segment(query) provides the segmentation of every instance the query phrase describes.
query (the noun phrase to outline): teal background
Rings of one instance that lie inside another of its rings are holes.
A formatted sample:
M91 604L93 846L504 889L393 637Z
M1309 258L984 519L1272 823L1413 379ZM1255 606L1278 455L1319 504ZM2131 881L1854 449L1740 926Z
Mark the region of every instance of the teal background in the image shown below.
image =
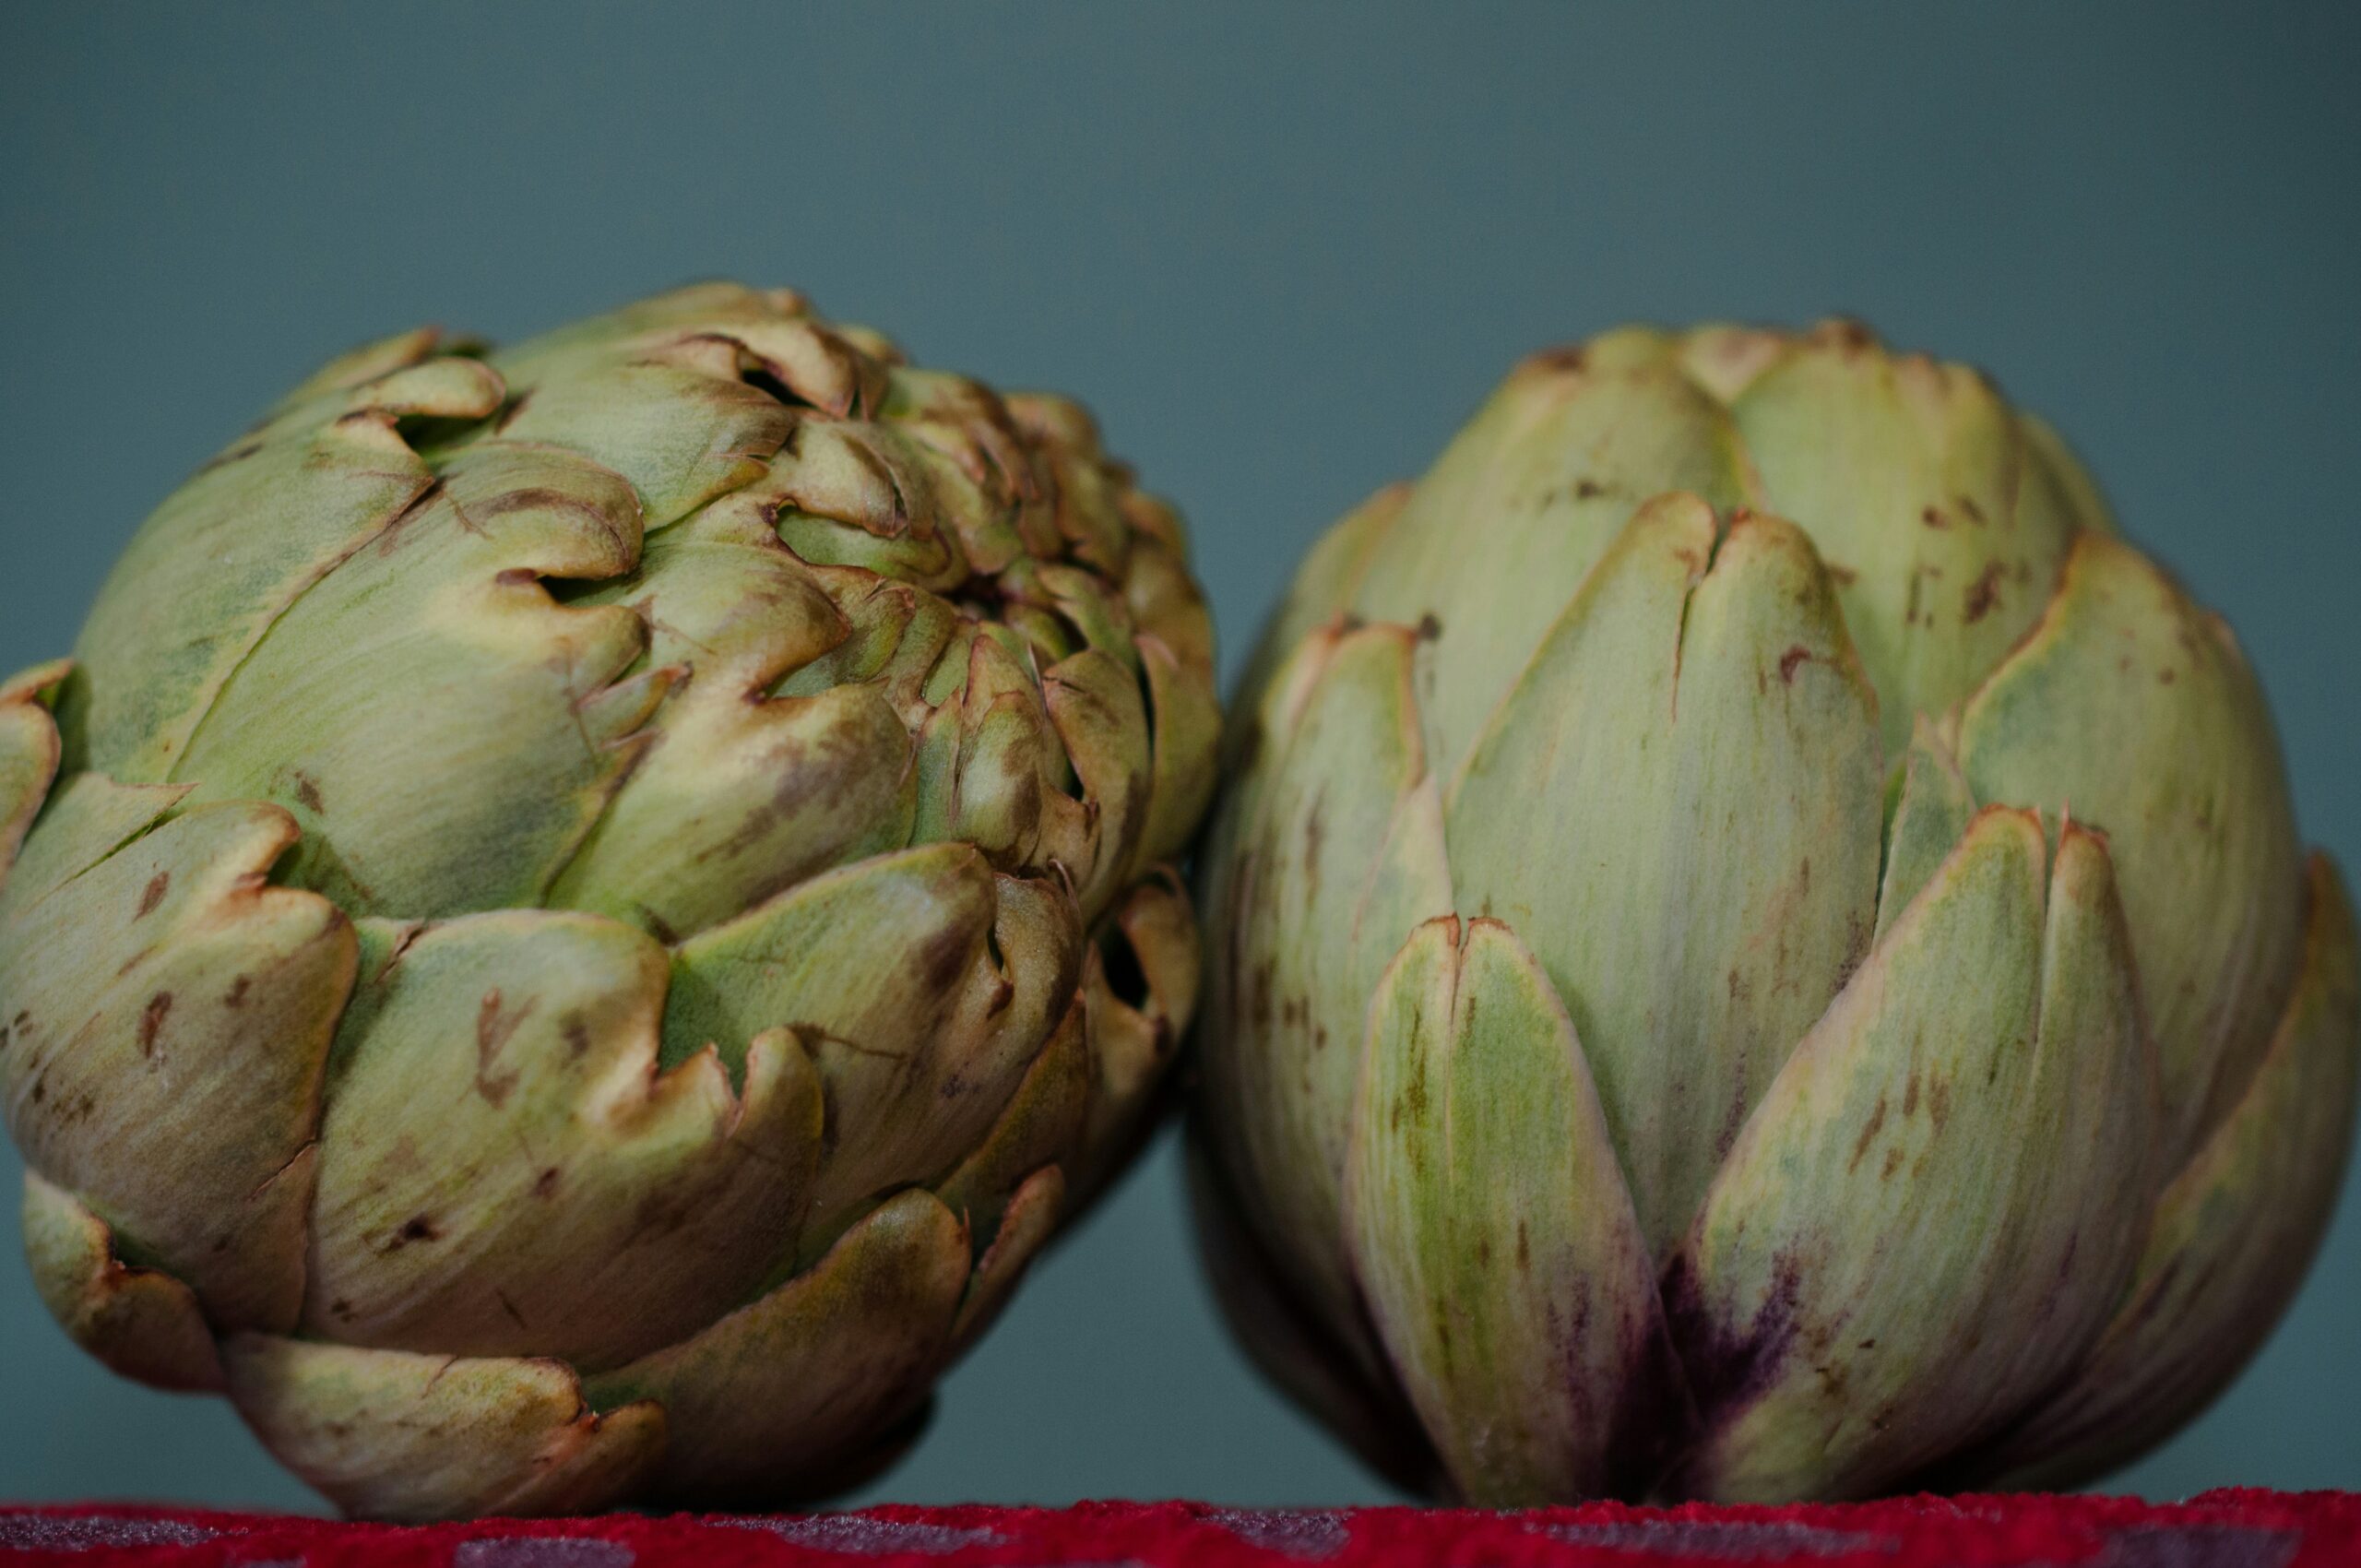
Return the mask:
M2361 8L2347 6L1673 5L728 6L0 6L0 669L65 652L108 563L155 501L314 363L353 341L429 319L508 339L697 275L796 283L835 316L874 322L930 362L1085 396L1120 449L1191 517L1232 671L1298 553L1330 519L1382 481L1418 469L1516 357L1628 318L1866 316L1894 341L1978 362L2070 433L2135 533L2231 618L2274 698L2307 835L2361 869L2353 629L2361 540L2352 486L2361 429ZM1241 1502L1372 1501L1382 1489L1256 1382L1223 1335L1193 1268L1169 1140L1033 1277L1006 1321L949 1383L932 1435L870 1495L919 1501L1192 1494ZM11 1203L0 1246L0 1497L131 1496L312 1507L217 1402L166 1398L111 1379L50 1326L21 1271ZM2361 1486L2361 1204L2349 1200L2307 1291L2262 1358L2210 1415L2118 1484L2160 1498L2214 1485Z

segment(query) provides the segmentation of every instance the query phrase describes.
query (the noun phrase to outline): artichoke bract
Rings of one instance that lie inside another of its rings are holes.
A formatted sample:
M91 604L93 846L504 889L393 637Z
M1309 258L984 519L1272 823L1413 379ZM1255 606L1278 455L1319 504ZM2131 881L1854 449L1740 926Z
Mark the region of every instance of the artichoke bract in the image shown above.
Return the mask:
M23 1228L41 1294L73 1336L113 1369L163 1388L224 1391L274 1454L352 1514L409 1518L804 1495L856 1480L908 1439L937 1372L984 1327L1050 1232L1126 1151L1193 1005L1200 956L1191 904L1171 868L1211 795L1217 742L1211 627L1174 512L1137 490L1076 405L909 367L882 337L820 320L792 291L688 288L497 352L421 330L333 362L162 504L109 577L72 658L0 686L0 1086L29 1176Z
M2153 1445L2226 1384L2292 1296L2327 1223L2355 1123L2355 923L2337 872L2300 849L2272 721L2229 630L2115 530L2097 490L2055 434L1973 370L1889 351L1859 326L1620 331L1522 364L1418 482L1384 490L1325 535L1302 566L1251 670L1203 890L1211 969L1195 1188L1218 1287L1250 1350L1396 1477L1486 1503L1595 1496L1773 1500L2085 1479Z

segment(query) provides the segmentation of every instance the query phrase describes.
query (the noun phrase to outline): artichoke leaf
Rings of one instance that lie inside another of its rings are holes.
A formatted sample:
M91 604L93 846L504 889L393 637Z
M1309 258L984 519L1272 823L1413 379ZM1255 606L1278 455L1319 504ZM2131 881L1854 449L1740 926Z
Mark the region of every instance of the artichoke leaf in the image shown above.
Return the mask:
M628 355L556 359L528 366L495 357L517 396L500 432L509 442L547 444L594 457L628 480L638 499L648 532L662 529L717 498L761 478L796 425L796 413L742 376L761 362L728 337L688 334Z
M201 784L201 798L267 798L289 809L306 830L290 874L358 914L425 917L535 903L602 809L641 743L631 739L675 672L662 668L617 683L646 646L641 618L624 607L558 605L540 576L601 578L631 571L640 554L636 503L613 473L565 452L486 441L450 458L436 493L324 578L276 622L228 683L173 772Z
M763 368L794 399L838 419L865 418L885 401L890 363L899 353L889 341L856 328L824 325L787 290L772 290L760 296L767 306L751 318L730 324L724 332L759 361Z
M1717 510L1749 503L1751 484L1727 414L1680 372L1664 343L1644 334L1619 334L1585 348L1536 356L1518 367L1421 479L1371 555L1350 607L1361 616L1435 629L1435 693L1429 716L1433 768L1448 778L1474 744L1496 700L1515 682L1570 600L1644 499L1667 490L1694 493ZM1468 569L1475 519L1482 521L1480 568Z
M1091 1105L1096 1074L1086 999L1078 993L1028 1068L1004 1110L982 1141L934 1190L939 1199L978 1237L998 1236L1004 1213L1017 1188L1042 1168L1072 1158L1082 1143L1085 1118Z
M972 480L907 431L890 425L806 417L757 487L769 498L779 540L799 558L817 566L854 567L938 593L950 592L967 580L973 569L953 520L991 509Z
M66 1192L27 1171L21 1226L35 1290L68 1336L109 1369L148 1385L174 1392L221 1392L225 1385L214 1339L193 1290L164 1272L125 1264L105 1223Z
M2126 1285L2155 1185L2150 1144L2158 1122L2153 1054L2142 1025L2128 940L2103 841L2077 826L2065 828L2045 884L2043 830L2032 813L1987 808L1798 1047L1746 1127L1666 1278L1665 1299L1703 1421L1677 1484L1685 1495L1733 1499L1866 1495L1999 1429L2070 1370L2094 1341Z
M1048 486L1054 504L1054 523L1065 554L1118 581L1125 570L1130 543L1130 528L1121 498L1129 478L1102 458L1096 430L1079 406L1065 403L1083 428L1075 432L1073 422L1037 449L1037 462L1047 471ZM1036 395L1027 399L1036 405L1066 401Z
M1066 869L1086 921L1097 921L1124 883L1147 826L1153 777L1149 719L1140 682L1123 660L1097 648L1085 648L1044 670L1041 683L1045 706L1077 779L1080 799L1053 794L1043 801L1043 854Z
M1980 372L1916 355L1889 355L1857 324L1839 322L1818 328L1745 387L1731 411L1761 478L1764 505L1807 528L1823 556L1841 572L1843 614L1881 698L1885 748L1896 754L1907 744L1916 716L1943 714L1972 690L2039 618L2077 528L2077 518L2026 476L2036 463L2011 410Z
M2193 607L2164 572L2120 540L2091 531L2080 536L2057 598L2040 626L1967 705L1960 723L1959 758L1976 799L2070 814L2109 835L2162 1068L2167 1123L2162 1137L2168 1169L2178 1169L2246 1088L2294 980L2302 940L2303 876L2289 794L2264 698L2223 624Z
M1700 325L1681 334L1671 348L1684 373L1725 406L1735 402L1758 378L1796 350L1793 335L1778 330L1726 323Z
M1255 715L1278 670L1318 629L1347 612L1372 557L1395 523L1415 489L1408 481L1397 481L1377 491L1325 530L1308 551L1281 600L1266 621L1239 685L1240 710ZM1234 778L1260 728L1252 722L1232 722L1225 736L1224 772ZM1155 624L1134 606L1142 625Z
M1389 962L1416 926L1452 909L1452 869L1445 856L1439 790L1428 765L1416 679L1418 636L1407 627L1376 624L1319 630L1278 673L1264 702L1265 755L1255 793L1234 807L1237 838L1219 853L1226 877L1214 889L1238 952L1268 956L1251 969L1229 964L1212 1025L1226 1047L1206 1059L1206 1123L1256 1201L1249 1220L1291 1266L1290 1280L1331 1323L1356 1317L1342 1219L1342 1185L1370 1000Z
M649 1402L590 1410L574 1372L550 1360L477 1359L314 1343L241 1334L222 1346L230 1392L242 1415L269 1452L352 1516L410 1523L489 1516L552 1516L600 1511L636 1494L661 1459L667 1443L664 1411Z
M707 279L631 303L605 314L575 320L501 350L495 359L512 386L533 387L559 373L599 362L635 358L687 337L732 338L763 322L812 322L808 303L791 289L758 289L728 279Z
M952 1326L952 1354L955 1356L973 1344L998 1317L1023 1276L1053 1234L1062 1214L1067 1183L1062 1168L1051 1164L1031 1173L1018 1187L1005 1206L990 1244L979 1256Z
M557 1355L580 1367L612 1366L685 1336L746 1299L792 1247L823 1141L821 1084L801 1042L783 1029L754 1034L735 1063L742 1087L710 1048L658 1072L658 1056L670 955L638 930L600 917L549 911L497 911L416 928L373 928L370 959L333 1059L303 1326L311 1336L380 1348L476 1356Z
M1922 716L1917 721L1899 774L1893 811L1886 831L1886 848L1879 897L1875 940L1881 940L1892 923L1934 874L1972 822L1977 808L1952 751L1936 728Z
M1186 1037L1200 983L1201 956L1193 911L1177 878L1169 873L1133 886L1117 908L1097 947L1087 956L1083 986L1095 1067L1078 1185L1086 1189L1126 1149L1166 1069Z
M2297 985L2242 1099L2162 1194L2131 1287L2094 1352L2058 1393L1985 1456L1979 1469L2012 1487L2075 1486L2144 1452L2209 1403L2257 1350L2295 1294L2326 1231L2347 1162L2355 1118L2357 1036L2361 1036L2354 916L2340 876L2324 854L2309 864L2309 914Z
M995 875L973 846L940 843L883 855L814 878L730 921L682 943L673 955L673 992L665 1020L668 1061L716 1041L726 1057L760 1028L791 1027L809 1039L830 1110L830 1152L816 1178L801 1252L807 1259L827 1245L884 1191L942 1179L986 1135L1073 999L1082 965L1082 934L1070 897L1045 884Z
M840 642L794 672L774 689L777 695L810 696L841 685L874 681L910 731L921 729L943 694L927 690L967 626L957 609L928 591L856 568L813 567L810 573L843 617L848 630Z
M0 683L0 888L4 886L29 829L47 799L60 763L62 748L57 728L47 704L71 670L70 661L58 660L33 667Z
M124 785L94 771L68 775L53 788L44 805L38 802L40 832L24 837L13 863L0 881L0 929L6 929L26 909L151 829L194 790L192 785Z
M1662 1460L1680 1388L1669 1358L1651 1251L1639 1224L1572 1021L1537 963L1506 925L1451 916L1426 922L1414 932L1376 988L1347 1164L1344 1225L1356 1275L1387 1352L1461 1496L1480 1506L1517 1505L1565 1495L1627 1495L1645 1491Z
M649 626L649 664L694 666L695 677L673 688L646 726L647 748L552 888L548 903L626 919L670 943L719 924L812 875L908 843L918 802L911 738L878 684L830 685L800 696L771 696L772 689L846 638L848 623L810 571L785 551L743 491L648 540L639 573L574 603L625 604Z
M440 327L423 326L390 335L359 346L329 361L289 393L273 410L266 424L318 399L343 393L445 355L459 355L468 345L463 339L449 339Z
M925 722L914 785L917 802L910 837L914 842L961 840L975 844L1002 870L1050 873L1051 857L1044 852L1043 816L1050 797L1062 790L1068 777L1062 742L1050 721L1042 693L1026 665L1001 641L980 633L960 637L944 655L936 678L959 681L958 689L943 694Z
M1180 665L1210 683L1216 672L1216 640L1211 614L1200 589L1191 576L1181 551L1148 535L1133 539L1122 585L1130 618L1140 635L1158 639Z
M954 1323L970 1279L970 1238L962 1223L931 1194L912 1189L887 1200L846 1231L808 1270L681 1344L588 1382L590 1399L602 1411L654 1400L669 1414L670 1438L655 1490L670 1502L722 1503L766 1494L838 1456L854 1439L880 1431L919 1403L949 1350Z
M110 574L76 645L77 670L61 708L77 763L131 783L168 778L222 687L267 630L341 561L383 533L431 488L434 476L395 428L401 414L478 419L493 411L503 394L499 376L475 361L444 359L415 365L350 391L304 403L225 451L168 498L139 529Z
M1883 781L1874 695L1857 667L1827 574L1801 531L1776 518L1741 512L1716 548L1714 515L1697 497L1671 494L1643 505L1574 599L1474 746L1444 804L1460 909L1505 921L1536 953L1573 1017L1646 1235L1660 1258L1675 1244L1740 1127L1792 1049L1867 950L1874 921ZM1545 855L1519 824L1548 813Z
M1155 865L1176 860L1185 852L1212 800L1217 785L1221 716L1211 671L1192 665L1158 637L1143 634L1136 640L1152 729L1152 772L1148 814L1130 873L1134 879Z
M192 808L109 853L86 840L94 863L38 897L10 899L0 925L0 971L11 977L0 1076L10 1128L31 1167L101 1217L133 1262L160 1267L192 1286L217 1327L291 1327L302 1291L304 1238L322 1071L332 1031L352 983L357 952L350 921L326 900L264 880L298 834L285 812L257 802ZM35 846L75 826L73 817L53 817L34 835ZM108 796L84 792L104 822ZM156 791L133 791L131 801L154 805Z

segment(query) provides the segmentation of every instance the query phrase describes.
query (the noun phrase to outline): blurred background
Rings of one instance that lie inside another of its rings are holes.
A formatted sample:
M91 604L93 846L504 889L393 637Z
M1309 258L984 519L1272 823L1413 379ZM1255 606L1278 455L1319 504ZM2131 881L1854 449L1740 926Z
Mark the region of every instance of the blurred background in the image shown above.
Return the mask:
M2070 434L2132 531L2235 624L2276 706L2306 835L2361 871L2354 606L2361 553L2349 483L2361 433L2361 6L1390 6L566 4L0 6L0 671L65 652L106 566L152 505L317 362L354 341L428 320L509 339L700 275L796 284L831 315L886 328L925 362L1080 394L1121 451L1191 517L1232 674L1296 557L1327 522L1382 481L1416 471L1523 352L1631 318L1864 316L1894 342L1978 362ZM931 1434L868 1496L917 1502L1190 1495L1242 1503L1379 1501L1385 1490L1258 1382L1226 1338L1195 1270L1170 1139L1035 1275L1001 1326L948 1382ZM21 1268L11 1199L0 1237L0 1498L139 1497L313 1509L219 1402L153 1396L102 1372L49 1324ZM2361 1206L2351 1194L2308 1288L2261 1359L2205 1420L2112 1485L2161 1499L2222 1484L2361 1486Z

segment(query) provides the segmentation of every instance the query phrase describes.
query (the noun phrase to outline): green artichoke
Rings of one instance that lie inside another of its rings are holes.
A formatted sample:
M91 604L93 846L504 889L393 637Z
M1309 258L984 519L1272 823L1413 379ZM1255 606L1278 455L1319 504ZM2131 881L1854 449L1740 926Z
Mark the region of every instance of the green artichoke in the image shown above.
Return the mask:
M2291 1298L2327 1223L2355 1123L2355 929L2336 870L2300 849L2271 719L2229 631L2115 531L2096 489L2054 434L1971 370L1887 351L1859 327L1619 332L1523 364L1418 484L1386 489L1329 532L1303 565L1250 675L1204 890L1211 967L1197 1191L1217 1282L1248 1346L1289 1387L1401 1478L1493 1504L1582 1498L1833 1499L1919 1486L2062 1484L2096 1474L2156 1443L2225 1386Z
M1217 742L1211 629L1175 514L1134 489L1076 405L909 367L882 337L821 321L792 293L712 284L663 296L499 352L411 332L331 363L162 504L108 579L74 656L0 687L0 1087L29 1175L24 1229L41 1294L73 1336L113 1369L163 1388L225 1391L272 1453L350 1513L408 1518L804 1494L855 1479L905 1439L935 1376L984 1326L1054 1228L1125 1151L1192 1008L1199 961L1192 911L1171 867L1210 797Z

